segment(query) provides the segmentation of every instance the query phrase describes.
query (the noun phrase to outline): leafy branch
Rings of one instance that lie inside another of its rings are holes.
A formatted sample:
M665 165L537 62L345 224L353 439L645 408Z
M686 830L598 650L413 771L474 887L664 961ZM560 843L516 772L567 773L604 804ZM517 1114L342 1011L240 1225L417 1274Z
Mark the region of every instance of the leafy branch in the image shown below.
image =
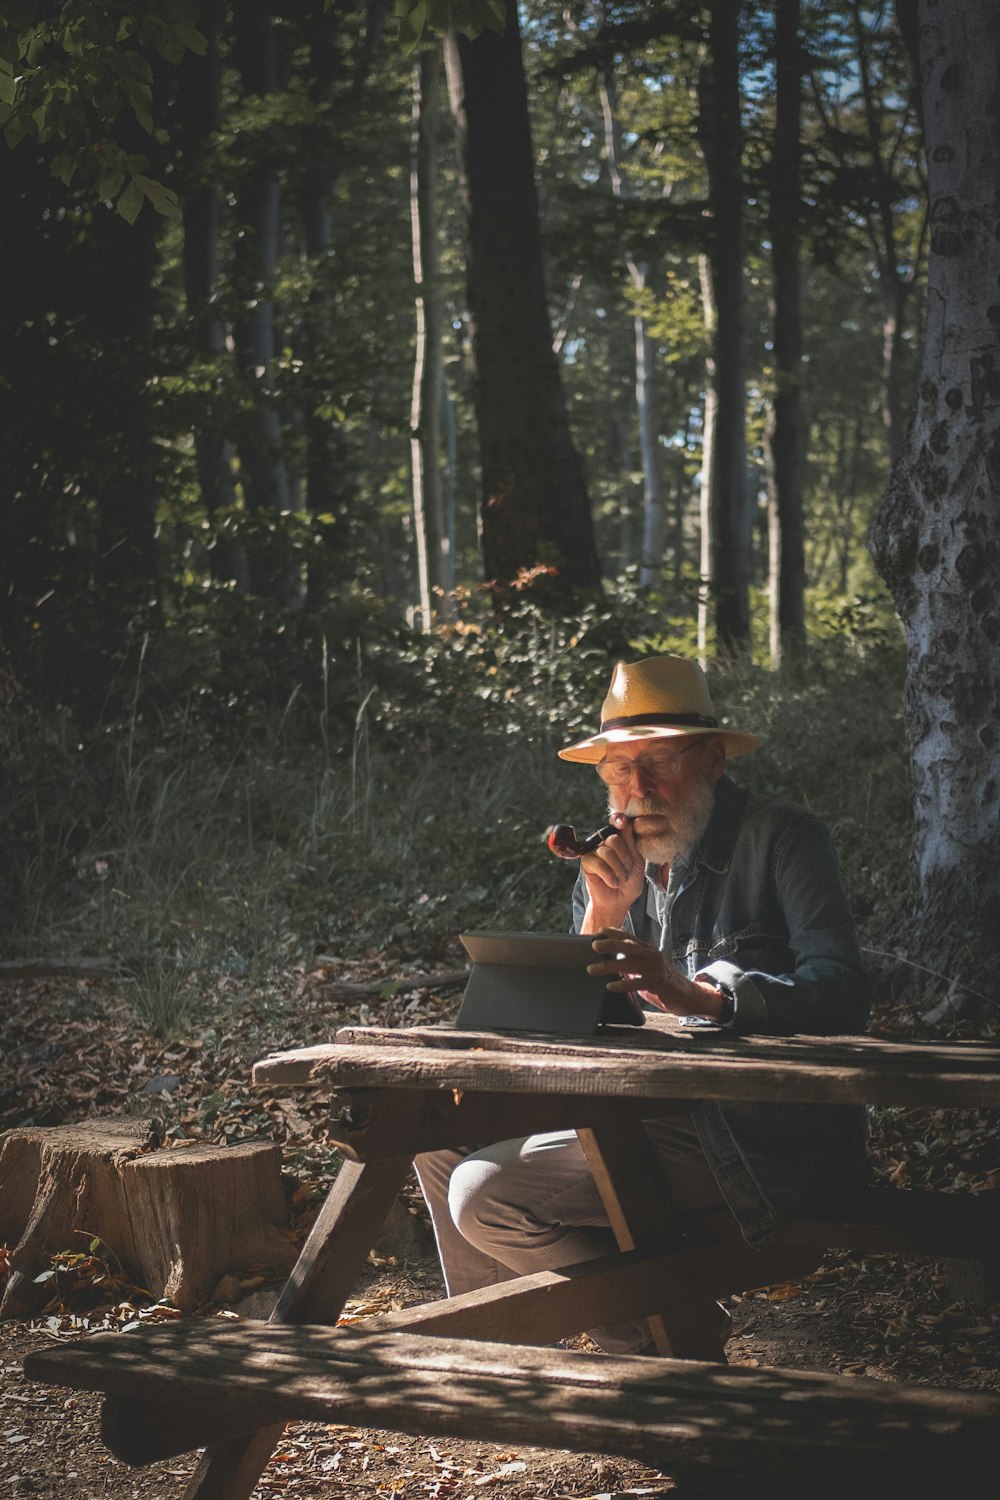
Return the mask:
M114 208L128 222L133 223L146 200L161 215L176 216L179 212L176 194L151 174L149 156L126 147L135 126L156 145L163 142L154 117L154 58L175 67L188 50L203 55L208 44L196 25L197 7L193 0L142 0L97 7L84 0L64 0L54 14L38 0L12 0L0 15L0 129L10 150L26 142L47 150L51 175Z
M451 28L472 40L488 29L500 34L504 30L506 10L505 0L415 0L395 0L395 14L400 22L400 39L405 51L410 52L417 48L427 33L441 36Z

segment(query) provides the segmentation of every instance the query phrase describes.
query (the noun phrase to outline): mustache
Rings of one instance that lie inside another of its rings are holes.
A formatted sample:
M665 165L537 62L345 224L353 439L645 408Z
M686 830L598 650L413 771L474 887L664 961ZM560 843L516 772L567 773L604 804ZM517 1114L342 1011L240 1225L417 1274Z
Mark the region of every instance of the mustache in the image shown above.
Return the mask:
M657 799L632 797L625 808L620 810L625 816L632 818L646 816L651 816L671 818L671 809Z

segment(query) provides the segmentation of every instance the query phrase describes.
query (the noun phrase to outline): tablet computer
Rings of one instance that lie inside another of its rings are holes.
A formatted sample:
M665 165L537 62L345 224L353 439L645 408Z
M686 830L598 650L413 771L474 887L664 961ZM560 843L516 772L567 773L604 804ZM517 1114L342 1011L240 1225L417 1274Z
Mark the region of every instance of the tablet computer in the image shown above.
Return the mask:
M455 1024L459 1029L529 1031L566 1035L593 1035L606 1024L643 1025L646 1017L636 994L607 991L607 976L592 976L585 971L595 957L590 936L524 932L470 931L459 936L472 961L472 970Z

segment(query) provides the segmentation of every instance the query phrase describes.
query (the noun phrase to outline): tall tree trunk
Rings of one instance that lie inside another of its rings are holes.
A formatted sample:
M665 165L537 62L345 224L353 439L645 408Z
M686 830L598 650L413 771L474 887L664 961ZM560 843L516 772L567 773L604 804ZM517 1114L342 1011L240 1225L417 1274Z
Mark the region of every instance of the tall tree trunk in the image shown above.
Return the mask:
M661 453L654 373L655 359L655 344L641 315L636 314L634 321L636 356L636 399L643 484L641 585L647 587L662 586L665 520ZM636 265L635 285L639 291L645 288L648 268Z
M475 398L482 470L482 543L486 578L502 585L527 582L553 569L549 592L598 587L600 571L582 468L571 439L546 301L531 139L516 0L508 0L504 34L485 32L473 41L450 34L446 46L449 88L458 137L466 227L468 292L475 368Z
M697 628L698 657L703 667L707 667L709 634L712 614L713 546L713 510L716 423L717 409L715 351L717 318L709 259L705 253L699 256L699 274L703 315L707 340L706 377L702 419L702 446L699 494L699 578Z
M183 191L183 266L186 303L198 353L209 361L221 358L225 348L224 328L211 304L217 289L219 266L219 193L216 184L205 177L205 159L209 137L218 128L220 115L220 69L218 51L218 0L206 0L199 23L208 45L203 55L187 50L178 69L179 143L186 186ZM195 427L194 440L196 469L201 499L209 518L234 504L235 490L232 469L233 448L210 412L208 421ZM229 540L217 538L211 547L210 566L214 577L248 586L246 555Z
M639 577L640 586L649 587L661 583L664 527L664 508L654 372L654 344L642 314L638 312L633 317L635 353L635 384L640 456L643 479L643 504L642 549ZM613 75L608 68L600 73L599 86L604 127L605 153L613 194L620 201L635 195L622 164L616 93ZM626 263L632 288L638 293L645 291L649 273L649 265L627 252Z
M868 227L879 270L879 286L883 309L883 376L882 413L890 459L895 461L903 444L905 414L902 387L902 361L905 349L905 333L909 294L912 289L920 255L915 253L909 273L902 272L894 204L900 192L885 161L879 126L879 103L870 76L868 38L860 0L851 0L850 7L858 54L858 72L864 107L865 122L871 153L874 191Z
M301 173L298 177L298 199L302 217L305 255L313 279L301 326L299 351L306 380L303 406L299 414L305 445L305 508L311 517L334 517L323 525L321 546L308 559L305 605L312 610L321 607L329 598L341 551L344 516L348 501L344 491L344 440L341 422L329 417L329 394L322 384L323 351L333 336L330 301L324 277L324 265L332 244L332 194L340 172L341 149L331 120L323 114L343 80L345 65L340 32L344 22L336 7L316 7L304 18L309 51L309 93L317 114L305 132Z
M156 533L157 469L149 379L151 355L148 343L152 325L153 289L161 218L147 202L131 226L115 213L102 210L95 215L94 272L90 307L93 327L102 351L103 379L96 391L94 418L88 440L91 458L104 474L96 493L98 521L93 600L106 652L112 660L129 649L139 616L159 626L159 551ZM136 127L130 149L150 148Z
M415 67L411 141L410 195L412 250L415 291L416 335L410 418L411 480L422 630L430 631L434 610L439 610L447 587L447 542L442 505L440 429L443 385L442 319L438 261L436 197L437 161L435 129L437 92L440 73L440 52L435 48L424 52Z
M773 284L772 307L774 366L774 387L765 437L768 466L768 493L770 592L770 651L772 667L778 668L784 659L800 655L805 644L803 511L802 492L804 433L801 394L802 331L799 257L800 195L800 127L801 105L800 0L775 0L776 116L774 142L769 174L769 221L772 249Z
M281 424L273 390L272 375L275 346L273 290L280 231L280 185L275 165L267 159L269 142L256 142L256 159L247 169L237 195L236 214L242 228L237 244L234 280L241 310L234 322L234 335L246 406L240 443L241 479L247 509L275 520L290 507L289 487L283 459ZM234 0L234 53L245 97L262 99L277 90L277 52L269 8L260 0ZM250 585L254 592L290 603L296 588L287 568L277 559L267 526L259 528L250 557Z
M915 408L869 541L877 564L891 589L905 629L908 654L904 717L912 770L915 818L913 853L916 897L911 933L913 958L950 981L947 1003L958 1012L1000 1004L1000 926L996 876L1000 861L1000 502L1000 311L1000 203L995 182L1000 153L1000 42L994 0L968 0L960 7L919 0L921 75L929 177L931 234L926 338Z
M442 398L441 417L444 433L445 474L443 493L444 515L444 534L447 542L445 580L444 585L447 598L452 599L456 589L456 545L458 441L456 415L446 371L442 380Z
M712 460L712 588L717 650L723 656L750 649L749 596L752 514L746 477L744 334L742 137L739 80L739 33L741 0L717 0L710 10L709 57L699 76L698 132L707 170L710 209L709 258L716 315L713 357L715 402Z

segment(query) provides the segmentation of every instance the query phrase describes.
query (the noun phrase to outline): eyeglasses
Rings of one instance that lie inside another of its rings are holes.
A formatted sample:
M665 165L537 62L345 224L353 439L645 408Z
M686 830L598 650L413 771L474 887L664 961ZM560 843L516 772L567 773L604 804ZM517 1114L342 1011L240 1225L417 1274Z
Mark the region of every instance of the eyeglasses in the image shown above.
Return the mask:
M666 780L679 773L682 768L683 757L704 742L699 737L678 751L661 751L627 760L603 761L597 767L598 774L605 784L613 788L623 788L627 786L636 772L641 770L646 778L654 780Z

